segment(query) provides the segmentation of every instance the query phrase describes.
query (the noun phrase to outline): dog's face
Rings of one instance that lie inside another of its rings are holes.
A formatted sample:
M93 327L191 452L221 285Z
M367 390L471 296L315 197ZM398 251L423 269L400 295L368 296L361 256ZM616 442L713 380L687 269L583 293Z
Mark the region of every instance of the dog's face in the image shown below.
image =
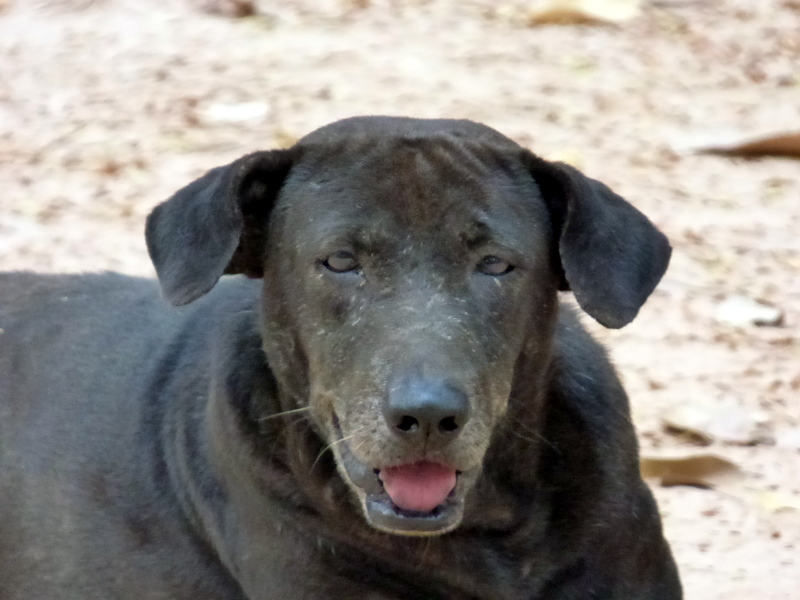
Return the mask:
M148 243L167 297L182 304L208 291L223 271L264 277L264 347L284 392L309 407L324 443L332 449L340 473L362 506L368 523L384 531L414 535L440 534L455 528L461 520L464 499L480 472L482 459L507 406L518 368L537 368L529 358L546 356L557 312L556 290L570 285L585 310L609 326L620 326L631 320L662 274L670 252L664 239L641 214L601 185L568 168L543 162L489 128L466 122L365 118L336 123L310 135L291 150L253 155L207 174L154 211L148 223ZM176 233L193 248L176 249Z
M268 320L290 326L307 363L310 406L336 457L340 472L363 503L369 521L384 530L410 532L444 531L458 524L464 495L477 475L494 427L507 405L516 362L528 342L549 340L559 279L552 255L552 222L532 178L491 145L473 145L441 136L432 138L365 138L345 148L315 144L295 164L273 212L265 263L265 299L268 309L286 312Z

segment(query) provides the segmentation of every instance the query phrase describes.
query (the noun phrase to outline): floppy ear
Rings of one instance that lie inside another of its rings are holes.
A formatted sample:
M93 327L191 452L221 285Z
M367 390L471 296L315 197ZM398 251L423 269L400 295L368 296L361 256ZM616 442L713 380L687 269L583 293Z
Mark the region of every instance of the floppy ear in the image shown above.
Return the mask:
M528 158L529 169L540 188L552 216L558 238L558 250L565 279L561 289L572 290L580 307L603 325L610 328L620 328L632 321L667 269L672 250L667 239L643 214L603 184L584 175L572 167L561 163L550 163L530 154Z
M147 218L145 235L149 253L156 270L164 297L174 305L184 305L207 293L223 274L242 273L250 277L262 277L262 260L267 223L274 201L293 162L295 153L291 150L275 150L247 155L226 166L216 168L177 192L169 199L155 208Z

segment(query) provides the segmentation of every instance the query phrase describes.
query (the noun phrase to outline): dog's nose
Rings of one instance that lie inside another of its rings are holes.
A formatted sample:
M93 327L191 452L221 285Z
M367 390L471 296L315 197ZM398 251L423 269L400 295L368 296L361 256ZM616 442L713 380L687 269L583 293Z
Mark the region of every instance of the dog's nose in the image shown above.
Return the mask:
M422 439L443 439L452 438L459 434L469 419L469 401L466 392L448 380L442 379L428 379L401 377L389 387L388 400L384 407L384 416L390 429L398 435Z

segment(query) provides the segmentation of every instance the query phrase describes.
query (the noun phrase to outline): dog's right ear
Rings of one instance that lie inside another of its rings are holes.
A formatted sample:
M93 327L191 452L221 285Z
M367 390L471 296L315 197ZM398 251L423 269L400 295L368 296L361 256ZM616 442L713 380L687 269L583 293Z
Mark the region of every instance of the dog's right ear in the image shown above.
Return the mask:
M263 276L263 255L268 218L276 197L296 157L296 150L290 149L259 152L247 155L226 166L216 168L177 192L169 199L156 207L146 219L146 240L149 253L156 270L164 297L174 305L184 305L206 294L223 274L242 273L250 277Z

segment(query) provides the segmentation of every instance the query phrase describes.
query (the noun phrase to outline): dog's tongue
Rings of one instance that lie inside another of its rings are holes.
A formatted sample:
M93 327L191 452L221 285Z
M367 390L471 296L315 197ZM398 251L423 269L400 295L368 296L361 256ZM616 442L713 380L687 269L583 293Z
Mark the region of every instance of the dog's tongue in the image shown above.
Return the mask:
M395 505L402 509L421 512L429 512L444 502L447 497L456 485L456 470L440 464L424 461L418 463L383 469L378 473L386 491Z

